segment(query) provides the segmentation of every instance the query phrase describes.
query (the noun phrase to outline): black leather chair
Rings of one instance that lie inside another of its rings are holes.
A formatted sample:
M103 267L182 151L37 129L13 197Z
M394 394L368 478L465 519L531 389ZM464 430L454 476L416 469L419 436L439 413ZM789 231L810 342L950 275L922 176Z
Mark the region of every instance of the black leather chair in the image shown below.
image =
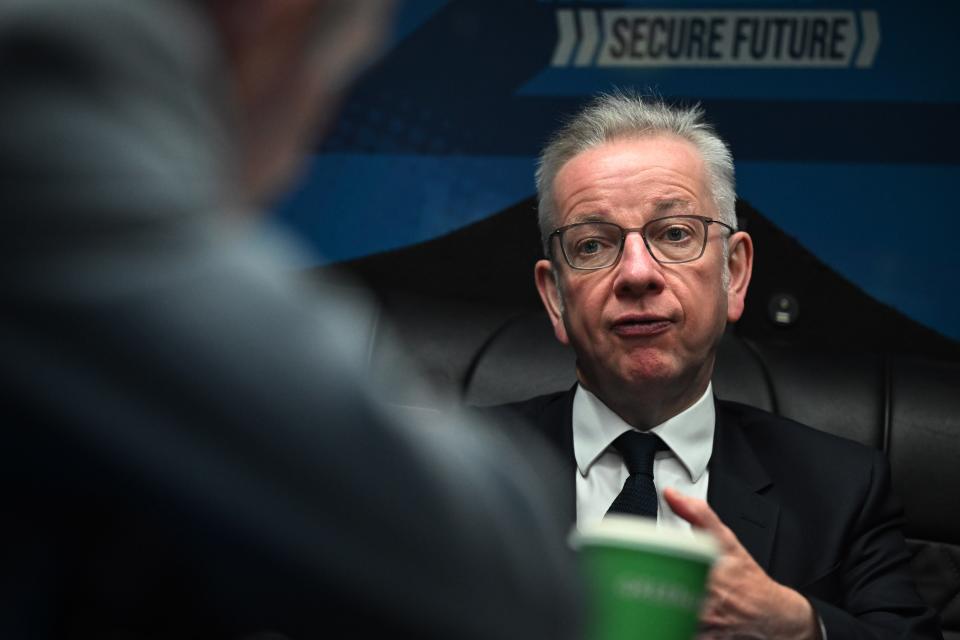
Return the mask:
M895 488L905 505L907 538L914 555L913 564L920 594L941 612L945 639L960 640L960 362L914 359L877 353L818 352L781 345L761 344L735 336L735 327L723 337L714 378L715 391L720 397L753 405L879 449L889 455ZM500 309L451 301L396 296L384 299L377 318L369 324L372 371L392 370L405 365L382 336L391 333L412 356L428 380L464 403L484 406L513 401L568 388L574 381L573 354L557 343L544 313L527 309ZM395 389L392 403L417 407L435 401L410 391Z

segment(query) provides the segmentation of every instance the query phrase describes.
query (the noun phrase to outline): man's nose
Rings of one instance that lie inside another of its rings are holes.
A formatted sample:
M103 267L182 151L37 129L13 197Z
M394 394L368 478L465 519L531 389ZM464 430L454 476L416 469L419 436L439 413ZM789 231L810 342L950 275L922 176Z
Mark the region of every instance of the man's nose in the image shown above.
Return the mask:
M628 293L637 294L647 291L656 291L662 289L665 283L662 266L654 258L649 251L640 233L635 231L627 233L619 263L615 266L616 272L615 290L620 294Z

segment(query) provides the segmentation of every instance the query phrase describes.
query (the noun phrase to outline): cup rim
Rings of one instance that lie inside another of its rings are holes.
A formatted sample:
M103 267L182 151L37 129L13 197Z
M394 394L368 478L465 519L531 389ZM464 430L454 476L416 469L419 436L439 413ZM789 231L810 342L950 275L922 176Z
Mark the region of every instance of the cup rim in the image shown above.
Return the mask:
M597 545L625 547L667 553L713 564L719 553L719 546L713 535L701 530L688 530L672 525L665 524L660 526L651 518L619 514L609 514L600 521L574 529L571 534L571 544L576 549Z

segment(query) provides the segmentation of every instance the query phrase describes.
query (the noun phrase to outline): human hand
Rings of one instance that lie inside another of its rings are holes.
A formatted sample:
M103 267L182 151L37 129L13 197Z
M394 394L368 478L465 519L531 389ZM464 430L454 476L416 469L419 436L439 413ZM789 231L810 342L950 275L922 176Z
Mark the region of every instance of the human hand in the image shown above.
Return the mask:
M797 592L772 580L754 560L741 544L734 533L725 525L705 501L686 496L669 487L663 493L672 511L696 528L706 530L714 536L719 544L720 554L709 575L707 594L700 616L700 638L753 638L813 640L819 637L819 625L811 604Z

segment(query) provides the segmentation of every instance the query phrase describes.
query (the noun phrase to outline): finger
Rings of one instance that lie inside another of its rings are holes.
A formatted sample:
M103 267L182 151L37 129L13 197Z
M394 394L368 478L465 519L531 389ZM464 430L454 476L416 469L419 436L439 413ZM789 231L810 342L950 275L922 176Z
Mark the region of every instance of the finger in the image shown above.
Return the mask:
M706 502L700 499L687 496L672 488L668 487L664 490L663 494L673 512L696 528L701 528L715 535L721 543L727 546L736 543L736 538Z
M705 501L682 494L671 486L664 490L663 494L673 512L680 517L695 527L712 530L723 524Z

